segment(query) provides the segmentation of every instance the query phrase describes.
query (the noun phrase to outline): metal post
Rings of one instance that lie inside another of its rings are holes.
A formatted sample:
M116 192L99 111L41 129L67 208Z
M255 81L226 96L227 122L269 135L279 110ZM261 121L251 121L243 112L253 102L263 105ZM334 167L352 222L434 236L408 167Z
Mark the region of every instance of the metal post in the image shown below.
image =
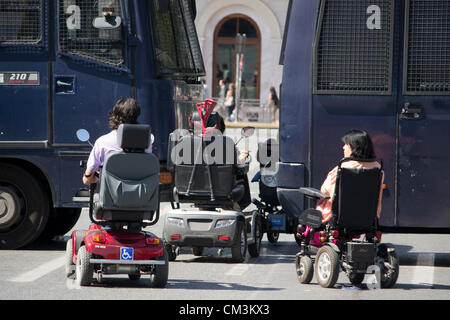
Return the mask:
M238 122L239 115L240 95L242 79L243 65L244 58L244 54L246 39L246 34L240 35L242 34L237 34L236 39L236 47L237 51L236 58L236 72L235 91L236 89L235 95L235 99L236 117L235 122Z

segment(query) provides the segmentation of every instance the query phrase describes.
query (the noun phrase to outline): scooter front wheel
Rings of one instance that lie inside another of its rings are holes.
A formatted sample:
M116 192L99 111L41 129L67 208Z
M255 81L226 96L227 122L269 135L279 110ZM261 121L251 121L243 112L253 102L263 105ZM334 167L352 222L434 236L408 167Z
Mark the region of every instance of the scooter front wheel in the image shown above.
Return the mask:
M238 243L231 248L232 256L232 260L235 262L240 263L244 261L246 256L247 248L247 236L245 228L245 225L243 225L238 229L239 231L239 239Z
M91 284L93 277L94 266L90 263L91 255L87 250L84 245L79 248L77 256L76 271L76 283L80 286L88 286Z

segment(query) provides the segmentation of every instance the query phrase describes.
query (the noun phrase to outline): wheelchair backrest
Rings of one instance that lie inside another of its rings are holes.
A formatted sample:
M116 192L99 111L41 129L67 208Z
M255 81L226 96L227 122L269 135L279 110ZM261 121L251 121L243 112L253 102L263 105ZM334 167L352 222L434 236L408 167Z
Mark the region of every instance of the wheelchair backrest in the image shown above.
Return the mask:
M342 161L338 168L335 190L332 206L332 213L336 220L337 225L342 228L353 229L367 229L373 226L374 220L376 216L382 178L382 168L349 168L341 167ZM360 161L372 162L376 160L362 160L354 159Z
M158 209L159 173L160 167L158 158L153 154L145 153L145 149L148 148L150 140L150 127L145 125L125 125L120 125L118 131L118 143L124 151L116 153L110 153L105 159L102 171L99 193L99 201L96 205L100 218L97 213L98 218L102 219L103 213L107 212L111 220L114 220L114 211L120 211L121 220L128 220L132 221L139 220L143 218L142 212L152 213ZM145 215L150 220L149 213ZM138 214L132 214L138 212Z
M177 145L175 145L172 153L172 160L174 164L174 181L178 194L193 199L209 199L211 195L211 188L217 200L228 200L235 184L236 178L235 172L236 168L236 152L234 143L232 139L226 136L221 135L209 137L191 136L183 136Z
M278 161L279 157L279 146L278 142L274 139L270 138L263 142L258 143L257 161L260 163L260 167L261 173L265 172L276 172L275 165L276 165L275 161ZM263 202L269 205L276 206L280 205L277 194L277 187L272 187L266 186L260 178L259 183L259 196Z

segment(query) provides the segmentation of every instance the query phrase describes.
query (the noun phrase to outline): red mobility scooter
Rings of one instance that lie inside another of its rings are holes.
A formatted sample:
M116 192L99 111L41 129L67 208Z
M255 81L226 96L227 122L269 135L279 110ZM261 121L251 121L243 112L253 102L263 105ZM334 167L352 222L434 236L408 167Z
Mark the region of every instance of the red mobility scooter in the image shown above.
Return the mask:
M101 173L99 191L94 200L95 184L90 185L89 196L89 216L92 223L88 230L81 230L73 231L71 238L67 241L66 252L66 277L71 278L75 277L76 285L87 286L91 284L95 274L98 282L102 281L103 275L116 274L128 274L129 280L138 280L142 274L150 274L150 286L159 288L165 287L168 277L168 257L161 239L152 233L143 231L144 227L155 224L159 218L159 161L154 154L143 153L150 143L150 127L146 125L136 125L122 124L118 129L118 143L124 151L107 155Z

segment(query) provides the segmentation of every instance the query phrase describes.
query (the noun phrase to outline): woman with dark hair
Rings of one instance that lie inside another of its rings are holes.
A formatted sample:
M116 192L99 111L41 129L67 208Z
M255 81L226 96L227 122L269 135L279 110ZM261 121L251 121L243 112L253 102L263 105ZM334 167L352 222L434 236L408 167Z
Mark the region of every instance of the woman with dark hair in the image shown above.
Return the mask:
M376 156L373 148L373 144L371 139L367 132L360 130L351 130L342 137L342 141L344 145L350 147L351 151L350 155L344 157L351 157L363 159L374 159Z
M137 120L140 114L140 105L134 98L121 98L116 103L113 109L109 113L109 127L111 131L109 133L102 136L97 139L89 156L85 172L83 176L83 183L88 184L95 183L99 179L95 176L94 172L100 169L104 162L106 155L112 152L121 152L122 150L117 143L117 130L120 124L138 124ZM151 142L150 145L144 152L151 153Z
M375 159L375 154L372 141L368 133L362 130L351 130L345 134L342 138L344 144L343 148L344 158L367 159ZM338 167L337 166L328 173L327 177L321 187L321 192L331 197L328 199L321 199L317 204L316 209L322 211L322 222L328 221L331 217L332 199L334 192ZM380 168L381 166L379 162L375 161L365 162L355 160L351 160L342 163L342 167L347 168ZM382 189L380 187L380 192L377 211L377 217L380 218L381 208Z
M263 109L265 110L269 110L270 112L271 118L271 122L278 121L279 115L279 109L280 105L278 95L277 95L275 87L271 86L270 89L267 106Z

